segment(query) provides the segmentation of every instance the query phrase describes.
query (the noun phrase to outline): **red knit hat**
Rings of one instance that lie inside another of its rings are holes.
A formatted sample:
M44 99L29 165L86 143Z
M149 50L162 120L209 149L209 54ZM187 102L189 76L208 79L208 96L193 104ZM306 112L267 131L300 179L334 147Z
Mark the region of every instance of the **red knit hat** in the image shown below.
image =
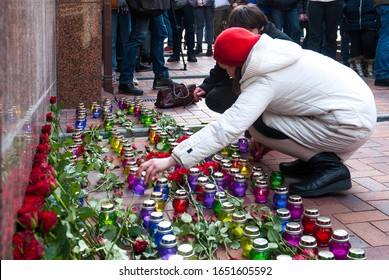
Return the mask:
M229 66L233 66L238 67L243 65L249 54L252 48L260 38L261 36L253 33L243 28L235 27L231 27L222 32L217 38L214 45L214 53L213 58L219 63Z

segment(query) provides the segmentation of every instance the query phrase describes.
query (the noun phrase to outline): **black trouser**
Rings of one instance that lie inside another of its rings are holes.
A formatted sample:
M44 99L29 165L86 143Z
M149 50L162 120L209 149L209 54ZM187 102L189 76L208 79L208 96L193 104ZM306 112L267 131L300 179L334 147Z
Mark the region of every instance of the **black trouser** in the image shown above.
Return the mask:
M224 86L217 86L213 88L210 92L208 92L205 98L206 105L212 110L219 113L224 113L227 109L231 107L238 97L232 90L232 88L229 84ZM264 123L261 116L253 123L253 127L258 131L264 135L271 138L278 139L288 139L290 138L283 133L268 126Z
M173 46L173 50L174 54L180 54L180 47L182 39L182 33L185 28L185 41L187 45L187 53L191 55L194 51L195 38L194 25L194 9L191 5L187 4L187 5L179 9L174 11L174 15L172 9L168 10L169 19L171 24L172 32Z
M348 32L350 39L351 44L350 47L350 57L352 58L357 57L362 55L368 59L373 59L375 58L377 39L377 32L374 30L364 29L359 30L351 31Z

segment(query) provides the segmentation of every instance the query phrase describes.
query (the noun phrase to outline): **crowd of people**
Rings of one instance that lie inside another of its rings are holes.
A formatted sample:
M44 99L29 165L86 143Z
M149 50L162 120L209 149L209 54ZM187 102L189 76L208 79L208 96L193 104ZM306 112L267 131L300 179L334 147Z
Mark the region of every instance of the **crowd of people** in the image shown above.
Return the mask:
M344 162L369 139L373 132L377 118L373 94L361 77L374 78L376 86L389 86L389 0L297 0L289 1L279 0L231 1L223 10L212 0L173 0L171 9L159 16L149 19L139 17L135 11L127 11L129 35L122 43L122 59L120 69L119 92L131 95L142 95L143 91L136 85L135 72L141 70L144 55L155 76L153 86L154 90L173 84L164 61L164 53L171 51L170 62L179 60L185 47L188 62L197 62L196 55L201 55L204 37L207 47L205 55L214 57L216 63L205 80L194 91L195 102L203 98L210 109L222 114L219 121L210 124L176 147L169 158L150 160L141 165L137 172L146 171L146 180L150 181L157 173L175 165L189 167L220 150L244 133L251 137L253 147L261 154L273 149L296 158L293 162L281 163L279 167L284 174L300 177L301 181L290 185L291 192L309 197L351 189L350 173ZM337 61L337 39L339 33L342 41L342 61ZM118 13L125 10L119 4ZM126 5L124 0L118 0L122 5Z

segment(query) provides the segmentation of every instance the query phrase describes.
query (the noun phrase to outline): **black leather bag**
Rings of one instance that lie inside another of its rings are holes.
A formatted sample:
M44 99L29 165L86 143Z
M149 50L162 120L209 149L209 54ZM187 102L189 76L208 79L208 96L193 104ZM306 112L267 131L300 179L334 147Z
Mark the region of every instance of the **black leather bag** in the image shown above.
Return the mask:
M157 99L155 103L154 102L155 107L160 108L170 108L190 105L194 102L193 93L196 87L196 84L188 84L190 85L182 84L174 85L171 87L160 89L157 94Z
M153 18L158 16L162 14L165 10L169 10L171 6L171 4L170 0L126 0L128 5L130 9L136 11L137 15L144 18Z

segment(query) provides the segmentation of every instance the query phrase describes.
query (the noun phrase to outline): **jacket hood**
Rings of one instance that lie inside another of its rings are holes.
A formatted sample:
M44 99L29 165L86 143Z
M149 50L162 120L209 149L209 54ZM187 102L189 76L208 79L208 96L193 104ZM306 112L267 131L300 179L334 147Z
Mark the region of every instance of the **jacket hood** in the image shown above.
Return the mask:
M291 65L301 58L302 54L302 48L297 44L293 42L279 39L273 39L266 34L262 34L261 38L253 47L242 69L243 73L240 83L244 88L246 83L250 83L252 79L256 79L260 76L265 76L273 72L278 71Z

